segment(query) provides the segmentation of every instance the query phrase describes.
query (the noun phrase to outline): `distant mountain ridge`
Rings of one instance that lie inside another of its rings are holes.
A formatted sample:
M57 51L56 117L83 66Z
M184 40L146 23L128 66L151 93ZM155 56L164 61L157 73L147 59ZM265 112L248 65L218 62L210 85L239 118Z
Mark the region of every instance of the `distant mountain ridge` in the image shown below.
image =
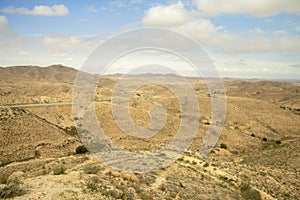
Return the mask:
M51 65L47 67L32 66L28 65L30 66L18 66L0 67L0 78L3 80L16 78L16 77L20 78L29 79L40 80L44 80L54 82L73 82L76 76L77 72L77 70L71 67L69 67L61 65Z

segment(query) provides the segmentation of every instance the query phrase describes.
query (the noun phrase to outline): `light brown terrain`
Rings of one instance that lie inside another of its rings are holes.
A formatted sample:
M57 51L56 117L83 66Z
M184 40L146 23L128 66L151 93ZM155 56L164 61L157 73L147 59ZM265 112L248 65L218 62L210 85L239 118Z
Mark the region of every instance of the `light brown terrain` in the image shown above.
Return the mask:
M225 126L218 142L211 153L205 158L199 159L198 152L210 123L211 109L210 96L204 80L199 78L188 78L198 98L201 115L199 121L199 127L191 147L170 166L153 172L145 173L129 173L114 169L95 159L92 155L75 152L76 148L82 145L76 131L74 121L78 120L72 113L72 94L77 70L59 65L55 65L44 68L32 66L0 67L0 198L12 197L16 199L300 199L300 82L281 82L277 81L224 79L227 101ZM150 124L149 109L153 104L162 104L167 111L167 120L165 126L153 137L144 139L126 135L114 122L111 112L111 95L119 76L103 76L99 82L95 97L96 112L99 123L106 134L118 147L137 152L156 150L170 142L176 133L180 124L180 109L178 99L168 88L153 84L138 88L132 95L128 104L131 116L135 123L141 126Z

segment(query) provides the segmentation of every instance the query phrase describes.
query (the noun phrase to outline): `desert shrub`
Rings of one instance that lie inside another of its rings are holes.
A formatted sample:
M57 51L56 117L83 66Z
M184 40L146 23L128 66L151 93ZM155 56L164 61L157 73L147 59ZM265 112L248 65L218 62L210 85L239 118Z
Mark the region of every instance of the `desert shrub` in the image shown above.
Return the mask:
M281 146L281 141L279 140L276 141L271 139L272 140L265 141L262 146L262 149L271 149L280 148Z
M112 189L108 191L108 195L114 198L115 199L119 198L120 196L120 192L119 191L115 189Z
M153 200L154 198L154 196L146 191L145 191L140 194L140 198L144 200Z
M170 192L169 194L169 198L172 199L176 199L177 193L175 192Z
M277 139L276 144L280 144L279 145L282 143L280 142L282 141L278 140Z
M244 199L251 200L260 200L262 199L260 193L256 190L250 187L249 183L243 183L240 189L241 189L241 193L244 198Z
M41 155L39 150L35 150L34 153L34 157L39 158L40 156Z
M9 173L1 172L0 173L0 184L6 184L7 182L7 180L10 175Z
M268 141L267 138L264 137L262 140L262 141L267 142Z
M253 133L252 132L251 137L255 137L255 134Z
M220 144L220 148L227 149L228 148L226 144L222 143Z
M184 159L185 158L181 157L176 160L180 161L184 161Z
M150 185L154 183L155 183L156 179L156 176L152 174L148 173L150 174L145 175L147 174L141 174L137 175L138 179L140 184L144 184L149 186Z
M98 190L98 186L100 181L98 177L94 176L91 177L87 180L86 185L87 189L91 190L92 191L96 191Z
M7 183L4 187L0 188L0 198L10 198L23 195L26 193L26 189L25 191L24 189L20 187L20 182L17 180L13 180L15 181L11 181Z
M88 152L87 148L85 146L81 145L82 146L78 146L75 151L77 155L78 154L84 154Z
M92 164L88 164L84 166L83 169L83 173L86 174L97 174L99 172L100 168L97 166Z
M62 165L57 165L59 166L55 166L53 169L53 174L56 175L64 174L65 170L64 166Z
M159 188L161 191L165 191L167 189L165 185L166 184L161 184L159 187Z
M123 190L122 199L133 200L134 198L134 193L128 190L124 191Z
M133 186L132 186L136 192L137 193L142 193L143 191L139 185L137 184L133 184Z
M0 167L4 167L4 166L9 164L13 162L12 160L4 160L0 161Z
M64 129L63 129L65 132L66 133L69 135L73 136L77 136L78 134L76 127L72 126L71 127L67 127Z

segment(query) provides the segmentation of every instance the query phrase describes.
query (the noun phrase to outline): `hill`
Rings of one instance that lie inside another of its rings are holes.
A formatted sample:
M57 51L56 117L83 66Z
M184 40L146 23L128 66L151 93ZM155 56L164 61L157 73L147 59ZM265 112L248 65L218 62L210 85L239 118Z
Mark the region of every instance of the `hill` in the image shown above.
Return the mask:
M75 152L75 148L81 144L78 138L67 134L63 129L51 123L44 119L39 117L28 111L18 108L0 108L0 153L1 155L0 160L1 166L11 162L21 161L38 158L42 158L59 157L69 155Z
M145 173L129 173L113 169L88 154L74 156L74 149L81 144L77 136L71 135L75 119L72 112L72 96L73 84L77 70L58 65L44 68L33 66L21 66L0 68L1 85L0 90L0 195L12 184L9 180L19 180L18 186L26 190L25 194L14 199L156 199L300 199L300 134L299 96L300 86L298 82L285 82L261 80L246 80L224 79L227 105L225 126L217 144L206 158L199 159L198 152L208 128L211 124L211 95L204 80L199 78L187 78L193 88L199 103L200 112L199 125L196 135L191 145L178 160L169 166L153 172ZM122 76L110 75L102 77L95 91L95 107L98 123L115 145L125 150L142 153L155 150L169 143L175 135L181 120L180 106L177 97L169 88L156 84L150 84L136 88L126 106L129 110L132 121L143 127L151 122L149 111L152 105L159 104L165 108L167 120L163 128L155 136L148 138L139 138L128 135L121 130L112 115L112 96L115 86ZM147 77L176 79L174 75L149 75ZM135 78L144 76L131 75L127 80L134 84Z
M76 69L69 67L61 65L51 65L47 67L29 66L18 66L4 67L0 67L0 76L2 81L5 80L11 80L15 78L18 79L15 81L20 81L24 80L28 81L32 80L41 81L47 81L63 83L71 83L74 81L77 71Z

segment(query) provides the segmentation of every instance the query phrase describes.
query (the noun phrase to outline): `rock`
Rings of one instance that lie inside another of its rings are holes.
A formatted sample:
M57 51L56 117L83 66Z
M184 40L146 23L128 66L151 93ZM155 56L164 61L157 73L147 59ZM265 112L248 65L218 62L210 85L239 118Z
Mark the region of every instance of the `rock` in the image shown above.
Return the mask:
M214 152L218 155L221 156L228 156L232 154L226 149L220 148L219 147L218 151Z
M68 174L68 178L69 178L71 182L80 181L81 173L77 171L72 171Z

